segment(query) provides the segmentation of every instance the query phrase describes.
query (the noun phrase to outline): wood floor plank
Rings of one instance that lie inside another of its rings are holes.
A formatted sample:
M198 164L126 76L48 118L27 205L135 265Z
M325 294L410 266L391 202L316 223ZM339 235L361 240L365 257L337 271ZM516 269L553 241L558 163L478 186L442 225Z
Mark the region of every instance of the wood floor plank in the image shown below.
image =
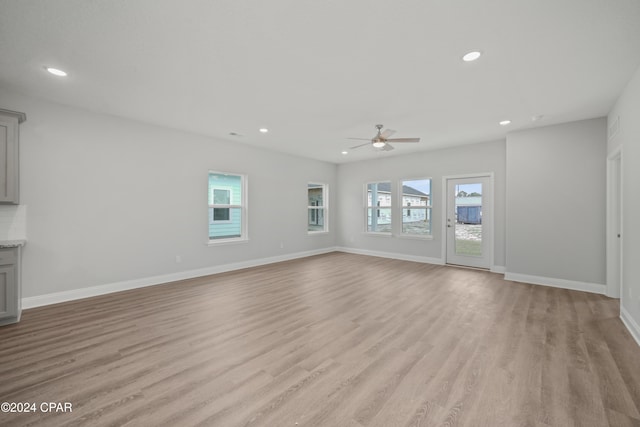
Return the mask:
M338 252L23 311L22 322L0 328L0 402L71 402L72 413L0 413L0 425L5 426L346 426L358 427L381 426L632 426L640 425L640 349L618 318L619 302L600 295L505 281L501 275L482 271L363 256Z

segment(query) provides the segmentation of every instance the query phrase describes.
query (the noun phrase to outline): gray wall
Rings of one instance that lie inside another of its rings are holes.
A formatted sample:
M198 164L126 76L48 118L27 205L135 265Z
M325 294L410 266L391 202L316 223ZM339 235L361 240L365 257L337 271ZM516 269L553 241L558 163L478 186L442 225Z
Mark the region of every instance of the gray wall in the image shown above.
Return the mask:
M625 89L608 117L610 125L619 119L619 130L617 134L609 143L609 150L622 146L622 176L623 222L622 226L623 234L622 249L623 247L622 287L621 304L628 323L632 323L636 338L640 342L640 221L640 200L639 196L640 186L640 67Z
M26 205L28 242L24 259L24 297L29 297L95 286L335 247L394 254L419 259L442 259L442 176L491 172L495 175L495 220L494 267L506 266L507 272L590 283L605 283L605 119L596 119L511 133L504 140L338 165L310 160L85 111L27 97L8 91L0 91L3 107L27 112L28 119L21 128L22 202ZM433 240L370 236L364 233L363 187L366 182L432 177ZM249 243L215 247L207 246L206 172L211 169L249 175ZM625 217L637 217L640 206L634 202L629 189L640 168L640 132L631 117L637 117L640 101L637 75L614 111L621 117L620 141L625 143ZM330 185L330 234L308 236L306 230L306 182L323 182ZM633 287L635 232L632 224L625 227L625 286ZM640 317L636 299L628 298L629 311ZM182 256L182 263L176 263L176 254Z
M339 194L337 214L340 220L338 245L354 250L383 252L411 257L421 257L443 259L441 234L443 201L442 186L442 177L452 175L494 172L495 219L494 266L504 266L505 253L505 141L495 141L439 150L382 158L378 160L364 161L338 165ZM386 237L374 236L364 233L364 205L363 193L365 183L375 181L391 181L394 188L401 179L428 177L432 178L433 240L422 240L397 237Z
M27 112L27 120L21 127L21 202L27 206L27 223L28 243L24 251L23 296L28 297L221 265L333 247L335 243L335 227L326 235L307 236L307 182L329 183L330 194L335 195L336 165L286 155L81 110L1 91L2 108ZM207 181L209 169L247 174L249 181L249 243L208 247ZM176 254L182 257L182 263L176 263Z
M509 133L506 144L507 182L506 205L507 219L506 260L507 272L520 274L603 285L605 281L606 141L606 120L602 118Z

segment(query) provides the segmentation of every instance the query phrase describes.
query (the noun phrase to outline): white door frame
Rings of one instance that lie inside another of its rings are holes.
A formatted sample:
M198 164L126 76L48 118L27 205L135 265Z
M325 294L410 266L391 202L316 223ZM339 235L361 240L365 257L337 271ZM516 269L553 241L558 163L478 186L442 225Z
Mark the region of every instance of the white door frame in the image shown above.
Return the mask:
M622 275L623 253L623 222L622 167L623 163L622 152L622 147L618 147L611 152L607 157L606 210L606 280L607 285L606 295L613 298L622 298L622 291L621 291L623 279Z
M495 236L494 231L495 211L494 172L486 172L484 173L478 173L442 176L442 202L441 241L442 239L441 248L442 260L443 264L447 264L447 219L448 189L448 181L452 179L481 178L489 178L489 188L492 196L489 207L491 212L490 219L487 223L483 222L483 226L486 225L483 229L483 235L487 234L491 237L487 246L489 269L494 270L494 246Z

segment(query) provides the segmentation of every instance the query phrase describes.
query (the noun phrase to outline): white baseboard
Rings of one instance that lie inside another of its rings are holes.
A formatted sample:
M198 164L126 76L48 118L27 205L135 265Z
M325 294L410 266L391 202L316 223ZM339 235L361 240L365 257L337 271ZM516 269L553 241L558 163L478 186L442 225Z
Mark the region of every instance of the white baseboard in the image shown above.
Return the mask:
M372 256L416 262L440 265L444 265L444 261L442 259L438 258L427 257L411 255L395 253L352 248L346 247L338 247L334 250L342 252L363 255Z
M317 250L307 251L228 264L150 277L131 280L72 290L30 297L22 298L22 309L26 309L91 297L128 290L163 284L171 282L199 277L269 264L338 251L334 246Z
M625 309L621 304L621 309L620 318L625 326L629 331L631 335L635 340L640 347L640 326L631 316Z
M505 272L505 280L513 281L546 286L587 292L601 294L606 294L606 285L593 283L576 281L538 276L529 275Z
M506 268L505 266L501 266L493 265L495 266L491 266L490 271L494 273L503 274L505 274L506 270Z

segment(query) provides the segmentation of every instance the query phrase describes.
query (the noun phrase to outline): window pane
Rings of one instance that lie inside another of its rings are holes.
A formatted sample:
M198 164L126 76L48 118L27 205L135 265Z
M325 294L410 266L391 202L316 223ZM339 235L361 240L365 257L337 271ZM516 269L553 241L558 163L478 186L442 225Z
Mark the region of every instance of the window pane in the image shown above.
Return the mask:
M392 203L391 194L391 186L390 182L383 182L379 183L371 183L367 185L367 194L368 206L391 207Z
M220 204L229 205L230 203L231 198L230 197L231 191L227 189L215 189L214 187L213 194L213 204Z
M476 256L482 256L482 183L468 184L457 185L455 191L456 196L455 201L455 211L456 215L455 230L455 251L457 255Z
M423 179L421 180L410 180L402 182L403 193L402 198L402 206L431 206L431 200L430 193L431 179Z
M213 208L213 221L229 221L230 219L230 209L228 208Z
M324 190L323 185L315 184L308 184L308 206L324 206Z
M209 239L217 239L236 238L242 236L242 208L228 208L224 209L216 208L210 208L211 214L215 220L216 213L212 211L227 211L228 220L220 222L213 221L213 223L209 225Z
M402 232L406 234L425 235L431 235L431 208L412 208L410 209L403 209L403 217Z
M417 179L413 180L402 180L402 233L414 235L431 235L431 179Z
M368 213L367 232L391 232L391 208L368 208Z
M218 204L242 205L242 176L238 175L221 174L215 173L209 173L209 205Z
M325 231L324 224L324 209L308 208L308 231Z

